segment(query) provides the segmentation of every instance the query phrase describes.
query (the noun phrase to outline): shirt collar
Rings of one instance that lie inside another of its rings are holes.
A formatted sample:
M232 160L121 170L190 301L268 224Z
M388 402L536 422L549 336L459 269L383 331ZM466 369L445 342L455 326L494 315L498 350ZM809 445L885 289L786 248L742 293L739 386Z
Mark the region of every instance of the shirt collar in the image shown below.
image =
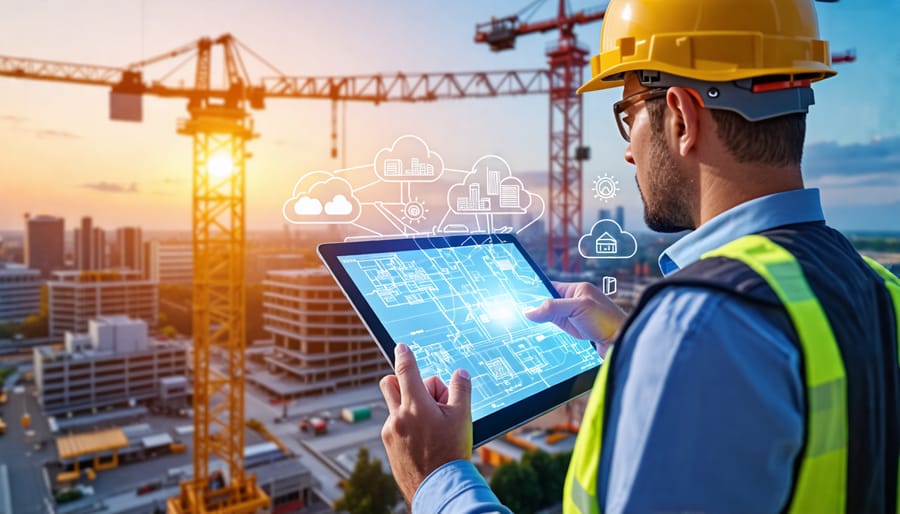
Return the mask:
M751 234L790 224L820 221L824 221L818 189L802 189L777 193L753 199L719 214L686 235L667 248L659 257L659 266L664 276L668 275L700 259L701 255L745 235Z

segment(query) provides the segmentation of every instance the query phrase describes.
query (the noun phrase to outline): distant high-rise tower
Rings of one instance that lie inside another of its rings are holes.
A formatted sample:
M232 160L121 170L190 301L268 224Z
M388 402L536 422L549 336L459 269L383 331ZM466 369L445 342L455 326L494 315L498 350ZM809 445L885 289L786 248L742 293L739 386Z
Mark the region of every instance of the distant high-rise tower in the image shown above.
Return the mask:
M115 264L118 267L123 267L138 271L143 271L143 256L142 233L140 227L121 227L117 229L117 237L116 248L117 258Z
M64 219L45 215L41 215L31 218L27 212L25 218L26 229L25 238L24 259L26 267L40 270L42 279L49 278L52 271L64 269Z
M611 219L612 217L612 213L610 209L602 208L598 210L598 219L600 220L607 219Z
M624 207L622 206L617 206L616 209L615 220L619 225L619 226L623 228L625 227L624 218Z
M97 227L92 227L92 219L86 216L81 219L81 227L74 230L75 235L74 240L75 245L74 260L76 269L85 270L98 270L106 268L107 264L106 259L106 252L105 231Z

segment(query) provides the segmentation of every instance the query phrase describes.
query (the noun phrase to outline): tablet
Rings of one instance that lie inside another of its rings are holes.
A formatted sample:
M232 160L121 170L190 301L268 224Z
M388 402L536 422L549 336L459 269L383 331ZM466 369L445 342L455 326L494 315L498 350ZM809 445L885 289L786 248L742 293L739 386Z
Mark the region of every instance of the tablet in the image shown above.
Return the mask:
M395 344L406 343L415 355L423 378L436 374L447 384L454 370L464 367L471 375L472 391L473 442L476 447L551 410L590 390L602 360L589 341L576 339L551 323L533 323L522 315L523 309L537 307L546 300L560 295L511 233L360 241L322 244L317 251L393 367Z

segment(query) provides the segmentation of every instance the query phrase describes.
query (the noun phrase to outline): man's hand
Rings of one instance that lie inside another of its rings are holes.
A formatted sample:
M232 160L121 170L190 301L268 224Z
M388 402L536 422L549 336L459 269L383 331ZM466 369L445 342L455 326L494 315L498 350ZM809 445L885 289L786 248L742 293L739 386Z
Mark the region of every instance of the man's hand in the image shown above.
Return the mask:
M470 460L472 452L471 383L468 373L464 370L457 370L452 377L448 388L438 377L430 377L423 382L413 354L407 345L398 344L395 349L395 374L384 377L379 383L389 410L389 415L382 429L382 437L395 479L405 499L411 503L415 491L430 473L445 463L460 459Z
M523 312L527 318L535 322L552 322L571 335L580 339L587 339L601 344L605 348L612 340L627 317L624 311L592 284L584 282L573 283L552 282L563 298L546 300L540 307Z

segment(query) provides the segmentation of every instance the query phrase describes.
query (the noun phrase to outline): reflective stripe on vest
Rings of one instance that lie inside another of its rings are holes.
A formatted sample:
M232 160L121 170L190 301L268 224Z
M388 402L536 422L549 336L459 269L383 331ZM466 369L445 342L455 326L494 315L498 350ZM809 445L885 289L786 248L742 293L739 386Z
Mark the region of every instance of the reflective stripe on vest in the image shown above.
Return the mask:
M890 293L894 309L895 319L898 325L896 330L897 342L898 366L900 366L900 278L894 275L880 264L871 258L863 256L864 259L881 277L885 281L885 285ZM900 514L900 462L898 462L897 491L898 496L896 504L896 513Z
M738 239L702 256L704 258L719 256L735 259L744 263L765 279L781 301L797 332L803 354L808 412L805 449L790 508L791 512L844 512L846 503L846 474L848 426L846 380L842 358L824 311L809 286L796 259L786 250L763 236L751 235ZM575 446L565 484L563 505L565 514L600 512L597 495L597 478L602 446L604 406L610 354L596 381ZM895 309L900 306L895 300Z
M786 250L763 236L751 235L736 240L702 256L706 257L721 256L740 260L765 279L781 301L789 316L797 333L803 354L807 403L806 438L803 457L790 505L789 512L806 513L845 512L846 502L848 419L845 369L839 348L822 307L810 288L796 259Z
M614 348L610 348L606 353L604 362L597 377L585 411L573 451L564 486L563 508L564 514L599 514L600 510L596 492L596 488L603 433L607 376Z

